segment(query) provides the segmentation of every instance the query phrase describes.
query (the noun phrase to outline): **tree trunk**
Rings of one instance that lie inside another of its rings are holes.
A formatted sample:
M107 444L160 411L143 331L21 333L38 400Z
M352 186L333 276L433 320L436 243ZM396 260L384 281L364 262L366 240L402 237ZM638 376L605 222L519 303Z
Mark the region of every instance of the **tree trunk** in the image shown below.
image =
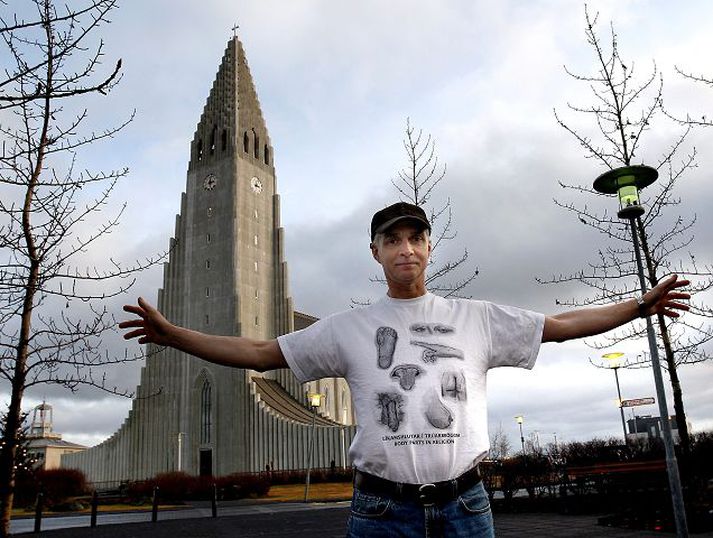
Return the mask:
M12 383L12 392L5 432L6 443L0 458L0 471L3 481L0 485L0 538L4 538L10 535L9 530L10 520L14 497L15 475L15 466L18 436L21 426L21 409L25 386L34 301L40 275L40 255L33 235L31 221L32 207L38 182L44 166L44 158L46 154L51 107L51 96L53 76L53 54L51 29L48 24L45 29L47 36L47 66L42 129L37 150L37 159L27 186L23 207L22 222L26 253L30 266L26 284L16 356L16 361Z
M670 337L664 316L658 313L657 320L660 336L662 340L665 353L665 357L673 394L674 402L674 411L676 418L682 457L684 461L684 467L690 453L690 440L682 396L682 391L677 372L677 367L674 352L671 345ZM648 245L646 234L640 218L637 218L637 222L642 249L646 260L647 270L651 287L655 286L658 282L650 251ZM660 417L662 421L670 419L668 417Z
M0 537L4 538L11 535L9 531L12 506L13 506L15 481L15 465L19 432L21 428L21 406L24 384L24 375L20 383L17 377L13 382L11 399L4 427L3 447L0 456Z

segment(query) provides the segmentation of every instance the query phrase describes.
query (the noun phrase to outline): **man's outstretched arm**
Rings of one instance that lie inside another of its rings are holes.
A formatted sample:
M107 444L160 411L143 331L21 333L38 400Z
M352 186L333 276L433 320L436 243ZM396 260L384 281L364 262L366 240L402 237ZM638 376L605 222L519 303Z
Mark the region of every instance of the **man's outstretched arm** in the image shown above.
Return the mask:
M161 346L169 346L213 363L234 367L264 371L288 366L276 340L263 341L243 337L221 336L210 335L173 325L156 309L141 297L137 305L124 305L125 311L135 314L138 318L119 323L120 329L134 329L124 335L125 340L138 337L141 344L152 343Z
M543 331L542 342L554 341L558 342L600 334L625 324L635 319L641 315L649 316L661 313L669 317L679 317L678 310L686 311L690 307L677 301L691 298L689 294L677 290L691 283L687 280L678 280L677 275L673 275L661 281L643 296L644 304L641 312L637 301L633 299L608 306L579 309L573 311L546 317Z

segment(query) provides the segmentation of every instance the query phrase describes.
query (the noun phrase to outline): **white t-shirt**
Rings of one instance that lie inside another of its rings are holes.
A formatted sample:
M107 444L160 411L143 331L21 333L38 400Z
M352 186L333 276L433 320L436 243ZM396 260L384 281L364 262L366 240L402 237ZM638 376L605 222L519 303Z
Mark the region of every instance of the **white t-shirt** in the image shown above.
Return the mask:
M290 368L301 382L326 377L344 377L350 385L358 424L357 433L350 448L350 456L357 469L394 481L410 483L427 483L455 478L471 468L486 455L489 448L486 402L486 376L488 369L503 366L532 368L538 354L544 323L544 315L520 309L465 299L447 299L428 293L415 299L395 299L387 297L367 307L350 310L327 317L300 331L280 336L278 342Z

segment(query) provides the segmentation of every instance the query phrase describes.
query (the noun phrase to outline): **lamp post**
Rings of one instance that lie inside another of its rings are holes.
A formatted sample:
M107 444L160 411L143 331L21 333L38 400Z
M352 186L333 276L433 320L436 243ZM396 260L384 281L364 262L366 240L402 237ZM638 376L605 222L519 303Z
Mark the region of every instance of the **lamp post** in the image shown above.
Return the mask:
M522 415L518 415L514 417L519 426L521 444L522 448L523 456L525 453L525 442L524 438L523 429L524 416Z
M646 285L639 244L638 229L643 233L639 219L645 212L639 201L639 190L651 185L658 177L656 169L643 165L623 167L611 170L599 176L594 182L593 188L598 192L606 194L618 194L620 209L617 214L619 218L629 220L636 261L641 293L647 293ZM675 521L678 537L688 537L688 533L685 510L679 473L674 448L668 411L655 333L651 319L647 316L646 321L648 341L661 420L666 457L666 463Z
M180 473L182 470L182 445L183 437L185 436L185 432L177 432L177 461L176 470Z
M614 371L618 397L618 406L620 410L621 421L623 430L625 445L627 442L627 436L624 413L622 405L622 399L618 374L618 370L622 365L621 359L624 355L624 353L618 352L603 354L601 357L609 361L609 368Z
M348 410L345 405L342 409L342 425L340 428L340 435L342 458L342 468L347 469L347 462L346 439L346 434L345 430L347 421L348 414Z
M316 429L316 416L317 410L320 406L323 395L319 393L310 393L308 397L310 405L312 409L312 421L309 447L308 452L308 462L304 498L304 502L306 502L308 498L310 485L310 476L313 459L314 445Z

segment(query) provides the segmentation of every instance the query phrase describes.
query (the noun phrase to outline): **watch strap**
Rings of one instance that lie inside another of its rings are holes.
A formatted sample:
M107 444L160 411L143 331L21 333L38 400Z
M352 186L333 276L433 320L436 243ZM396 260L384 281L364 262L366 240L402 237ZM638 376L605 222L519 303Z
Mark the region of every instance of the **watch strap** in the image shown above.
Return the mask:
M646 312L647 306L643 297L643 295L638 295L635 299L637 303L639 317L643 318L646 317Z

